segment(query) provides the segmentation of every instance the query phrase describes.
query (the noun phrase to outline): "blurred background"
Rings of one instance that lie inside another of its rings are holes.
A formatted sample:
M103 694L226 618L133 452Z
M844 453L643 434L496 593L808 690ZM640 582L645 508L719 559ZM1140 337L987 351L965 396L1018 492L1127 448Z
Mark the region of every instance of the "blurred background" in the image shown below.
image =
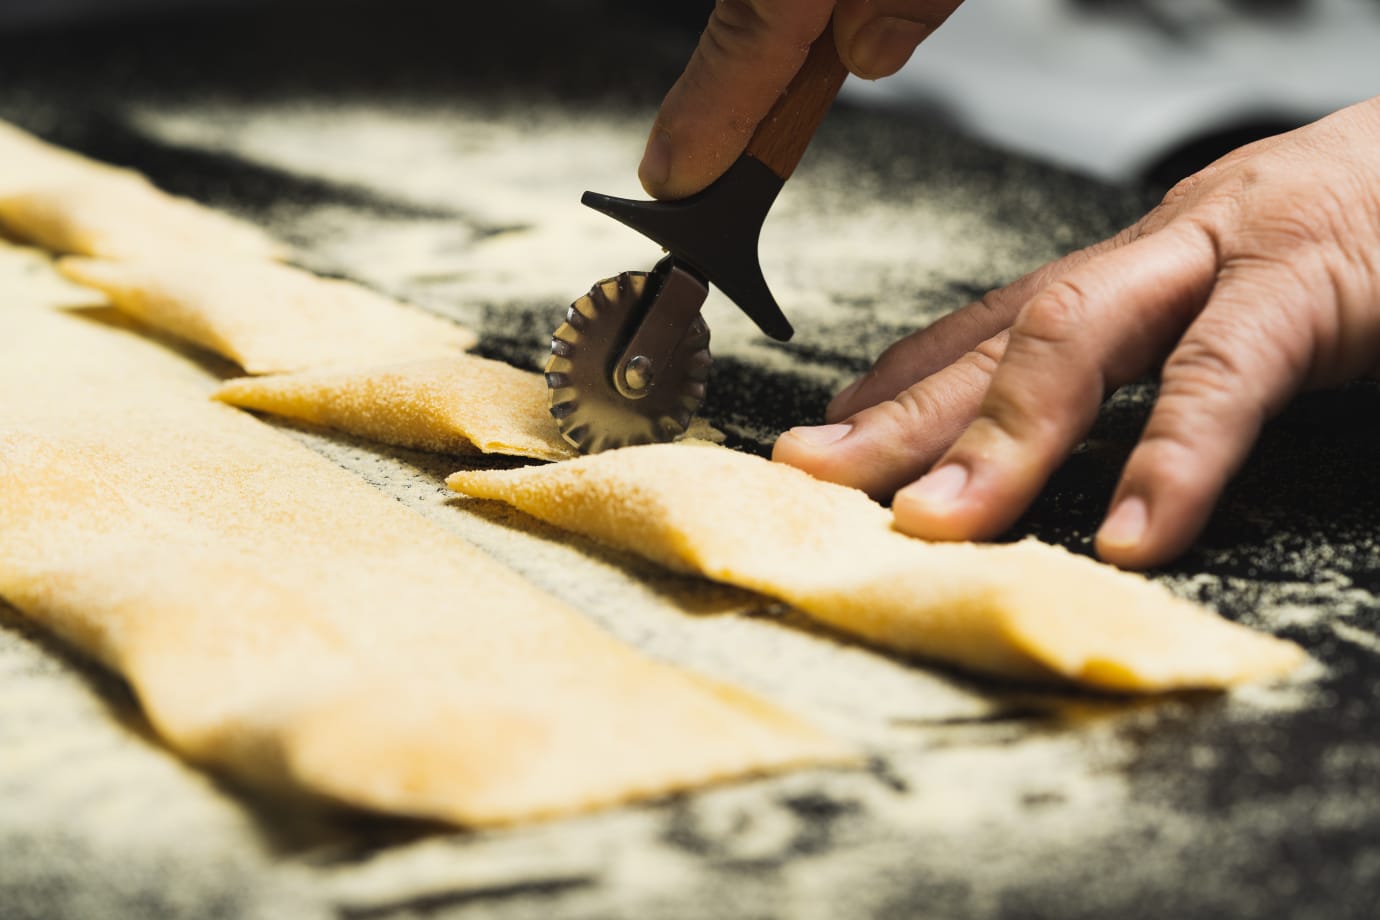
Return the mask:
M909 119L941 120L991 144L1107 181L1165 187L1240 144L1297 126L1380 91L1380 0L968 0L897 76L875 83L850 79L842 98L856 105L883 107ZM0 0L0 29L47 31L80 23L89 26L120 19L186 17L264 3L260 0ZM699 31L712 7L712 0L564 0L568 10L588 9L588 16L657 21L658 26ZM320 0L280 0L275 6L333 7ZM378 16L390 17L393 5L377 1Z
M1298 126L1380 92L1380 3L1375 0L968 0L921 49L898 77L874 83L851 81L849 98L913 113L938 113L988 141L1107 180L1167 186L1241 144Z

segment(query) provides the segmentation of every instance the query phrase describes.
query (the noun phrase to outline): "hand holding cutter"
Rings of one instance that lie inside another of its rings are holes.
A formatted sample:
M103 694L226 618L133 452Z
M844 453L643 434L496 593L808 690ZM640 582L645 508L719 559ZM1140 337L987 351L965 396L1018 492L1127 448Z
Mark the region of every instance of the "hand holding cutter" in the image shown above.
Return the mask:
M670 440L684 433L705 395L710 366L709 331L699 313L711 283L717 286L770 337L785 341L794 331L764 280L757 254L761 226L785 181L793 172L847 74L835 50L832 22L814 43L799 73L753 134L743 155L710 187L678 201L633 201L586 191L581 202L628 225L661 245L668 253L650 273L629 272L601 281L568 309L566 322L555 332L546 371L552 413L564 438L584 453L635 444Z

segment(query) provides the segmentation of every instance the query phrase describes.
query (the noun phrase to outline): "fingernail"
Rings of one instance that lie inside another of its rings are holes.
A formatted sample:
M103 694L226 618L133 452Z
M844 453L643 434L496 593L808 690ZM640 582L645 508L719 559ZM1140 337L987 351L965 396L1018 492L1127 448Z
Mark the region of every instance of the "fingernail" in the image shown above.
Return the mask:
M969 480L968 470L959 463L947 463L933 470L915 483L899 491L895 498L924 505L933 510L941 510L953 505L961 495Z
M656 191L665 186L669 181L671 165L671 142L669 134L663 130L657 129L650 135L638 172L640 181L650 191Z
M1145 500L1137 496L1131 496L1119 502L1104 522L1097 535L1098 541L1110 546L1119 547L1132 547L1140 543L1144 537L1148 526L1148 508Z
M852 429L851 425L843 424L830 424L819 426L806 426L789 429L788 433L813 447L823 447L837 442L847 435Z
M864 25L854 37L849 49L852 68L859 76L875 79L893 73L906 63L916 47L932 29L925 23L893 17L880 17Z

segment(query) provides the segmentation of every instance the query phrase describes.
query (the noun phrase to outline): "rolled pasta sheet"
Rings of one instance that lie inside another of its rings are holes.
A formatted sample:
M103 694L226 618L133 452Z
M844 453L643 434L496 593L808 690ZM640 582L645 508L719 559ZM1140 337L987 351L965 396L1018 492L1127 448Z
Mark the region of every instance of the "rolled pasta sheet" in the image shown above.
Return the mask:
M194 201L163 192L136 172L107 165L45 142L12 125L0 121L0 227L15 237L61 253L112 258L147 258L170 257L191 250L231 259L272 259L288 257L290 249L254 225L206 207Z
M1152 581L1032 540L1012 545L937 544L914 540L891 529L889 512L859 491L816 480L800 470L709 445L694 450L651 446L626 448L541 468L458 472L447 479L451 488L475 497L503 501L544 520L667 565L777 597L834 628L890 650L941 661L991 675L1026 680L1060 680L1111 692L1155 692L1186 688L1218 688L1288 673L1306 658L1297 645L1244 628L1177 597Z
M305 271L268 262L240 262L199 255L184 255L174 259L119 262L68 257L59 263L60 270L72 281L105 292L115 307L146 324L233 360L252 375L341 366L372 365L461 354L478 340L467 328L350 282L322 278Z
M845 748L760 698L642 656L473 547L244 413L206 398L214 383L198 368L117 323L0 303L0 594L27 616L108 665L128 680L158 736L187 758L251 782L382 812L489 826L577 812L751 774L852 759Z

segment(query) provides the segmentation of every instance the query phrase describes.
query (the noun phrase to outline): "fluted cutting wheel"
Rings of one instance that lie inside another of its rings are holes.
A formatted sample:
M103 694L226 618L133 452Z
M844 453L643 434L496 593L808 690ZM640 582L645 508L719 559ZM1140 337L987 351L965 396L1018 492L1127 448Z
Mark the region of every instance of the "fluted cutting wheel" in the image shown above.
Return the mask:
M648 284L648 272L626 272L602 281L569 307L566 322L555 331L545 372L550 394L550 410L564 439L586 454L623 446L670 441L684 434L704 398L710 368L709 329L698 312L676 348L668 367L660 368L640 398L627 398L614 384L614 366L650 305L643 302Z

